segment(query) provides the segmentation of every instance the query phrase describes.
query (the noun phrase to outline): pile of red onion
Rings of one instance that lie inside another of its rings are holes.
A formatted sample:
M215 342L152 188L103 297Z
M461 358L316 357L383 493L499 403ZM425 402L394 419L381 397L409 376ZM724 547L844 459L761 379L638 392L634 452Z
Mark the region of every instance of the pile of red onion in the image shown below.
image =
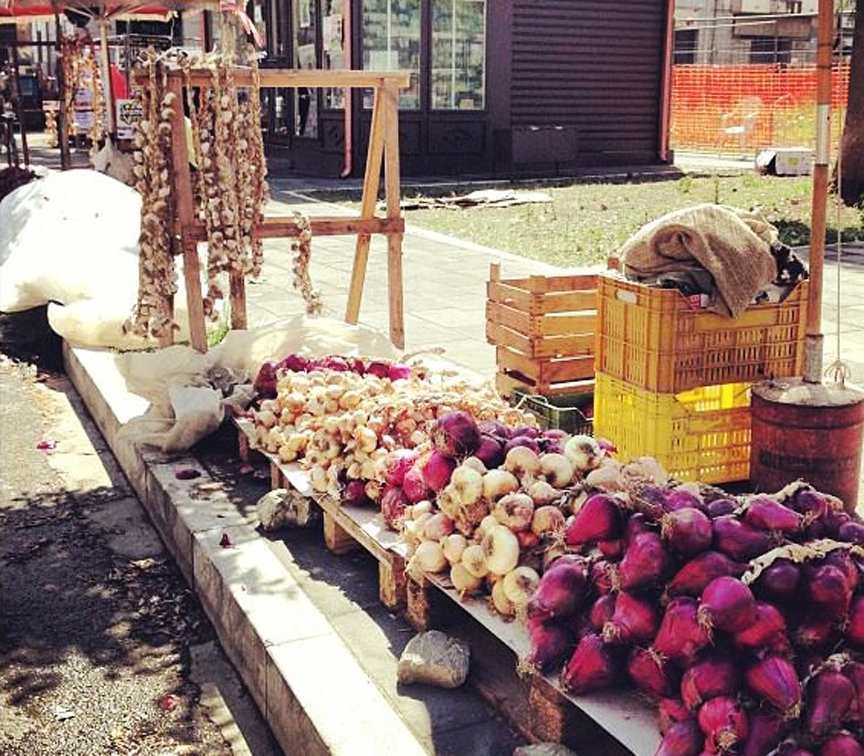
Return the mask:
M579 559L578 568L555 569L555 561L544 573L529 607L530 658L541 671L554 672L559 664L561 685L578 696L611 687L636 688L656 703L662 740L658 756L694 756L729 753L738 756L864 756L864 550L857 546L863 524L842 510L842 503L802 483L773 495L728 497L717 490L686 486L647 486L633 496L594 493L568 522L565 537L571 560ZM573 581L574 569L586 578Z

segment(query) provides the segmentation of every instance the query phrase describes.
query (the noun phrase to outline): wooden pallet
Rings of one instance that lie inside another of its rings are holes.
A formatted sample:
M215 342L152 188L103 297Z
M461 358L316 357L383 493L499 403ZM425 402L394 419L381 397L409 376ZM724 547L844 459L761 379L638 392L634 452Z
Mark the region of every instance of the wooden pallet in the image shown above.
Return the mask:
M307 472L297 463L283 463L274 455L253 447L254 424L246 419L237 417L239 457L243 461L248 461L252 452L260 453L270 464L271 489L286 488L308 498L316 504L322 512L324 542L330 553L343 554L362 547L376 559L379 569L379 598L387 608L395 611L403 609L407 602L406 573L407 547L394 531L385 526L379 512L360 507L342 504L331 496L313 490Z
M530 740L561 742L574 749L611 756L653 756L660 742L654 709L631 691L613 691L587 696L573 696L563 689L556 676L517 672L519 660L527 656L530 647L526 627L518 622L506 620L489 608L487 600L460 598L445 575L426 575L419 579L409 575L407 590L408 602L406 613L409 620L417 629L439 628L466 637L472 648L471 680L477 689L518 729Z

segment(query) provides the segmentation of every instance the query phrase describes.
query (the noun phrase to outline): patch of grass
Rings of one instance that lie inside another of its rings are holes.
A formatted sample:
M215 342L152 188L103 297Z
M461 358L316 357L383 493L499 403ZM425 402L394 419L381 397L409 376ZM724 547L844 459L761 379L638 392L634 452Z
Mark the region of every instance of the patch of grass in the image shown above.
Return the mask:
M642 226L669 212L704 203L716 203L761 213L766 220L777 226L782 240L795 247L809 243L812 183L809 177L779 177L747 173L735 176L685 176L675 179L625 183L582 183L558 187L532 187L548 193L553 198L550 203L513 206L508 208L427 209L407 211L405 216L408 223L543 262L569 267L602 263ZM864 238L863 215L860 209L843 207L838 218L832 195L829 199L829 239L838 235L837 226L842 229L844 239ZM331 195L330 199L335 201L347 199ZM351 205L359 208L359 201L350 201Z

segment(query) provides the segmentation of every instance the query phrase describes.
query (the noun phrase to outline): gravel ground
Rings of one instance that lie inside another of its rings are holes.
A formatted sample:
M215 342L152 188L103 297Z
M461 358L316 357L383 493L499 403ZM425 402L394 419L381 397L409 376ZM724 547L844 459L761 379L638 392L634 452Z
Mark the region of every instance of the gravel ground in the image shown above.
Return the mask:
M105 467L101 438L76 413L74 392L64 377L0 355L0 526L0 612L0 752L6 756L70 755L177 756L184 754L275 754L279 751L238 681L213 677L206 661L220 657L212 629L196 600L162 546L116 467ZM243 738L230 714L242 709L253 738Z

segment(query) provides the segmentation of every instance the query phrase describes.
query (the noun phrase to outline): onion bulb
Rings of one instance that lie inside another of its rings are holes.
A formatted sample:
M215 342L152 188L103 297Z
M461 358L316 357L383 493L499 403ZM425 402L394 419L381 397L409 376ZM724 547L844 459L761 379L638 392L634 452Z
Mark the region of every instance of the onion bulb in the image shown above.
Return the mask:
M568 439L564 446L564 454L570 462L576 472L582 476L599 465L603 455L601 448L593 437L585 435L574 435Z
M504 463L504 468L516 476L519 480L530 479L534 479L540 468L539 463L539 458L536 452L530 448L521 445L510 448L506 455Z
M423 536L425 540L440 541L447 536L454 532L454 522L442 512L437 512L430 517L424 525Z
M519 489L519 482L515 475L508 471L501 468L494 468L485 473L483 477L483 497L490 502L496 501L500 498Z
M538 573L532 568L524 565L516 567L505 575L500 582L507 597L514 605L517 612L524 612L527 605L539 583L540 579Z
M486 563L490 572L500 575L505 575L517 566L519 558L519 543L517 537L510 529L503 525L497 525L489 529L481 544L486 557Z
M423 572L430 573L436 573L442 571L448 566L448 562L439 543L435 541L422 541L417 547L408 564L408 569L418 569Z
M504 588L503 580L498 580L492 585L491 594L491 598L492 604L495 610L504 617L513 617L516 613L516 608L512 601L506 595Z
M478 578L484 578L489 570L485 552L482 546L478 544L472 544L465 547L462 553L460 561L471 574Z
M453 472L449 486L452 496L464 507L470 506L475 503L481 498L483 491L483 476L478 472L470 467L463 465L459 465Z
M461 562L462 555L468 544L467 539L460 533L451 533L444 538L442 542L442 550L445 557L451 565Z
M546 505L535 508L531 523L531 529L534 534L539 537L556 534L563 534L566 522L564 515L558 507L550 505Z
M573 477L574 470L573 465L567 457L563 454L553 452L540 455L538 460L539 466L539 475L548 482L555 488L563 488L570 484Z
M534 512L534 503L529 495L521 493L511 493L501 498L492 508L492 513L501 524L516 532L526 530L530 528Z
M457 562L451 565L450 572L450 579L455 590L462 596L472 593L478 592L482 586L482 579L471 574L465 567L465 565Z
M529 485L526 492L537 507L551 504L562 496L562 492L553 487L550 483L544 480L536 480Z

